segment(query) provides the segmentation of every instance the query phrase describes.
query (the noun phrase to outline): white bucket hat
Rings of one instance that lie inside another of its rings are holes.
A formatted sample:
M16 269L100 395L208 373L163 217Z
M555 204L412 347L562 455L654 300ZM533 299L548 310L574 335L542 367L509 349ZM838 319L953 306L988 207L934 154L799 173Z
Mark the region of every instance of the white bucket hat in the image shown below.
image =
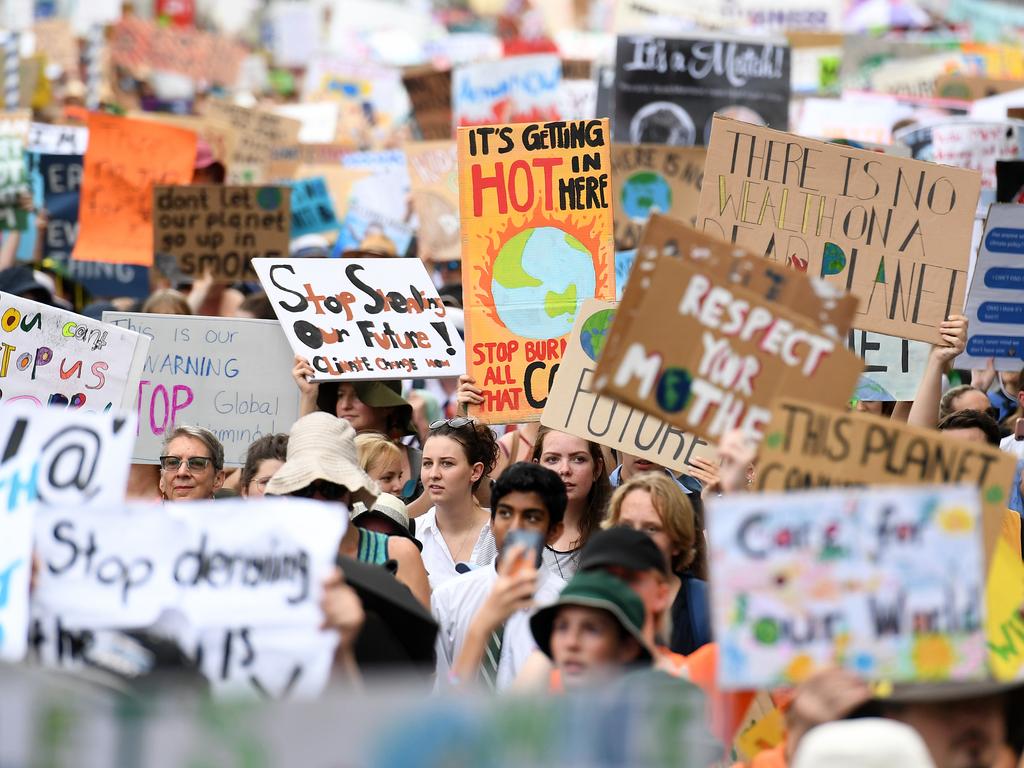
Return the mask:
M936 768L920 735L912 727L892 720L877 718L860 719L832 722L814 728L802 737L791 768L914 768Z
M349 421L318 411L298 419L292 427L289 437L286 460L267 485L266 494L271 495L288 495L320 480L344 486L352 492L353 498L371 506L380 489L359 465L355 440L355 432Z

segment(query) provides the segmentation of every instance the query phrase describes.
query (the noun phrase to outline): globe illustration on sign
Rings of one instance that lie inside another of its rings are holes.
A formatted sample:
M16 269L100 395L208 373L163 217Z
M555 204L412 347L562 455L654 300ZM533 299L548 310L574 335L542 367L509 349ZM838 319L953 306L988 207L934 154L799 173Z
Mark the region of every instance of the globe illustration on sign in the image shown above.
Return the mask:
M592 255L577 238L552 225L522 230L501 246L494 263L491 291L499 320L512 332L525 338L546 339L561 337L571 331L580 302L595 296L596 276Z
M596 312L588 317L581 325L580 340L583 350L592 361L596 362L602 351L609 333L615 313L615 309L605 309Z
M652 211L665 213L671 209L672 201L672 193L669 184L660 174L650 171L643 171L631 175L626 181L622 189L622 201L623 209L632 220L646 221Z

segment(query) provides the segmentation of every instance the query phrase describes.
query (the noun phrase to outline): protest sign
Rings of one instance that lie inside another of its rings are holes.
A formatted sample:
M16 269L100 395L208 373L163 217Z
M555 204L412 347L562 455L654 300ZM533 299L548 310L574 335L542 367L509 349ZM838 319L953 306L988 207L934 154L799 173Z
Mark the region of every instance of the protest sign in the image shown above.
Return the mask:
M275 147L292 145L296 143L301 126L300 122L284 116L256 109L250 109L220 100L209 99L201 106L203 115L230 126L235 131L235 142L227 164L228 168L227 184L255 184L270 181L269 166L273 160Z
M248 445L263 435L287 431L298 416L298 395L290 374L293 355L276 321L265 320L104 312L104 321L146 336L151 342L138 385L138 439L132 461L157 464L163 438L177 426L191 425L209 428L224 445L226 466L242 466Z
M995 544L986 585L986 630L989 668L995 678L1001 681L1012 681L1020 678L1024 669L1024 616L1021 612L1021 607L1024 603L1024 564L1019 556L1006 541L1001 538Z
M0 117L0 230L25 230L27 226L27 212L23 210L19 202L20 196L29 191L27 170L24 153L30 117L28 112L5 112Z
M978 173L820 142L716 116L700 201L698 227L738 244L779 264L823 278L860 298L856 328L938 344L938 323L963 305L973 218L981 184Z
M978 495L972 486L932 486L918 488L846 489L802 493L744 494L711 500L708 512L714 637L720 646L718 678L721 689L776 688L800 683L816 671L829 666L843 667L865 678L901 682L931 682L985 678L984 583Z
M1008 80L977 76L971 76L960 74L943 74L935 80L935 95L940 98L967 101L975 101L995 95L1024 88L1024 80Z
M31 498L31 477L25 473L24 464L5 461L0 464L0 486L8 489L5 512L0 517L0 661L19 662L26 653L29 624L29 587L33 556L32 523L35 507Z
M42 562L34 598L46 613L59 616L68 628L128 628L152 625L165 609L178 609L194 629L221 628L239 620L247 625L316 630L324 620L319 604L323 581L332 570L346 521L343 508L300 500L268 499L225 501L156 506L147 503L93 504L73 509L39 508L35 521L36 547Z
M856 399L862 401L912 401L923 376L931 348L929 344L861 330L851 329L847 337L847 348L862 359L864 369L854 394Z
M80 126L58 125L32 122L29 126L26 142L26 151L44 154L67 155L84 155L88 144L88 129Z
M62 18L36 19L32 27L32 32L35 37L35 51L45 53L48 62L61 67L62 72L71 78L77 77L79 73L79 47L73 30L69 22Z
M589 299L582 304L552 385L540 419L542 425L563 432L648 460L677 472L685 471L692 456L713 459L714 452L707 442L612 399L597 395L592 388L593 373L615 314L615 303Z
M731 255L731 248L665 217L656 216L648 226L628 285L594 373L594 389L712 442L735 427L758 435L771 416L770 404L777 396L800 389L810 401L840 406L847 402L861 369L860 359L845 349L841 337L848 329L855 302L823 296L806 276L773 269L768 263L749 255ZM687 345L675 343L682 338L696 341Z
M996 190L996 160L1011 160L1020 157L1024 123L1015 119L997 123L959 121L940 124L931 126L931 162L974 170L981 173L982 190Z
M153 186L163 184L187 184L192 180L196 149L196 135L182 129L98 113L89 113L89 146L85 156L79 215L79 235L71 257L77 260L150 266L153 260L152 222Z
M458 163L457 147L455 141L435 141L431 142L411 142L406 144L405 153L409 174L413 206L419 221L417 246L420 258L428 263L434 261L456 261L462 259L459 220Z
M992 446L947 438L938 433L866 413L841 411L790 398L775 403L772 420L766 429L754 482L757 490L788 490L845 486L922 485L936 483L971 483L981 492L986 552L990 552L999 533L1008 504L1016 466L1015 457Z
M65 310L3 293L0 328L4 332L0 360L0 403L24 401L40 405L56 405L102 412L111 408L134 410L137 387L149 341L131 331L120 329Z
M347 208L335 246L335 256L353 250L369 250L386 255L404 255L409 249L414 233L411 223L408 201L411 190L409 172L404 151L398 150L348 153L341 161L345 170L367 172L367 177L354 181L351 187Z
M767 125L783 130L787 129L790 92L790 50L785 43L735 39L676 39L646 36L622 36L617 41L614 92L614 141L632 144L706 145L710 141L712 117L716 113L758 125Z
M135 110L128 113L129 118L152 121L192 131L209 146L214 159L227 167L234 153L236 140L235 131L227 122L207 116L182 115L165 112Z
M457 376L465 372L464 345L421 261L410 259L277 260L263 258L252 262L294 353L308 359L315 372L314 381L367 379L440 378Z
M611 150L613 197L615 204L615 248L617 252L631 250L637 247L643 226L652 213L662 213L692 225L696 221L705 157L704 148L685 148L668 146L613 144Z
M153 190L153 247L155 252L174 256L182 273L189 277L198 277L206 272L220 282L234 282L254 277L250 261L255 257L277 257L287 255L290 238L290 189L286 187L265 187L189 185L185 186L156 186Z
M153 70L177 73L193 80L228 87L234 86L247 53L245 48L226 37L197 30L163 26L136 16L124 16L114 25L109 41L110 55L113 63L136 73Z
M296 139L301 143L332 143L336 138L340 116L340 104L336 101L320 101L280 105L273 108L274 113L300 122L300 128Z
M993 358L997 370L1019 371L1024 363L1024 333L1021 329L1024 318L1024 303L1020 299L1020 291L1024 286L1024 216L1019 203L995 204L990 207L967 298L965 313L969 321L967 344L964 354L957 358L956 364L967 370L985 368L989 358Z
M337 219L333 202L324 177L302 178L291 183L291 211L290 238L294 238L307 234L337 230L340 225ZM286 242L285 249L280 251L277 255L284 255L288 253ZM262 254L269 257L275 254Z
M507 123L552 121L560 119L558 111L561 76L561 62L556 54L535 54L467 64L456 67L452 75L452 118L456 127Z
M470 353L467 367L486 397L483 405L469 408L472 414L486 424L537 420L582 302L589 298L611 300L615 298L608 120L507 125L458 130L466 343Z

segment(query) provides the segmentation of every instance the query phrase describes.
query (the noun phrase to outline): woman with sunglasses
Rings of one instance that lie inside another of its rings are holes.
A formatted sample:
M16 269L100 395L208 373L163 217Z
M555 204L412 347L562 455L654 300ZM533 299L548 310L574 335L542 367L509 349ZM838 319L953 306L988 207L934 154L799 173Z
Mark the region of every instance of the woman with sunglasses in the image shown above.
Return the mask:
M160 469L159 488L163 499L169 501L188 501L214 498L214 493L222 487L225 478L223 446L213 433L203 427L183 426L177 428L165 438L160 458Z
M416 520L416 538L423 544L422 555L433 588L462 573L490 563L496 555L495 539L491 531L489 510L480 506L474 496L482 480L490 474L497 460L498 450L494 435L487 426L476 424L466 416L432 422L424 445L421 478L425 496L435 505Z

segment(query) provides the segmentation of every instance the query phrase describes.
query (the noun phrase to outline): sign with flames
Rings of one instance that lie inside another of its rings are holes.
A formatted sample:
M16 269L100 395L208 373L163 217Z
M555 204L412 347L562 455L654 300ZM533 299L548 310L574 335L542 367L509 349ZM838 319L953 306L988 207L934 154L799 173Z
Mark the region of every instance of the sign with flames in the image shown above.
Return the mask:
M608 119L515 124L458 128L458 139L467 369L484 393L484 403L469 412L483 423L511 423L538 420L579 310L586 299L615 300L615 289Z

